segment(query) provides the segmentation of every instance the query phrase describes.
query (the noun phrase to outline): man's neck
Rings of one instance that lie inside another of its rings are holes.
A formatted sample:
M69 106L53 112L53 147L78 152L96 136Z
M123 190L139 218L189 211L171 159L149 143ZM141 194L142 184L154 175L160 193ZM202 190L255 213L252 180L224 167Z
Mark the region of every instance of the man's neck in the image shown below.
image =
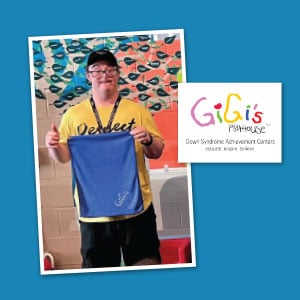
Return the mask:
M96 106L104 107L113 106L116 101L119 95L118 91L116 91L116 92L110 95L105 94L105 95L97 93L93 93L93 98L95 102Z

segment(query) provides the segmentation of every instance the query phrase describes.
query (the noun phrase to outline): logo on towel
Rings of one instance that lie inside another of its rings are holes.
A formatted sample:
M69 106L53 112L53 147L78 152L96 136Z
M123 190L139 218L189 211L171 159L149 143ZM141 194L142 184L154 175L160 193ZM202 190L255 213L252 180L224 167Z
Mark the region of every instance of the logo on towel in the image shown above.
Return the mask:
M115 199L115 204L117 207L121 207L125 202L128 197L129 193L128 191L122 191L124 192L120 192L118 195L116 201Z

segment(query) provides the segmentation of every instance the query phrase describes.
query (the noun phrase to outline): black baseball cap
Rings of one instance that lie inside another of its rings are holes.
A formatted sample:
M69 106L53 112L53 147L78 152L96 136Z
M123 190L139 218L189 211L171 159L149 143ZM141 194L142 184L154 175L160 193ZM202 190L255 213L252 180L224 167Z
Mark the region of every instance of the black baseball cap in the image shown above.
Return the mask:
M88 58L87 63L87 67L99 61L103 61L107 62L108 65L119 67L118 63L115 56L108 50L102 49L104 50L99 50L91 52Z

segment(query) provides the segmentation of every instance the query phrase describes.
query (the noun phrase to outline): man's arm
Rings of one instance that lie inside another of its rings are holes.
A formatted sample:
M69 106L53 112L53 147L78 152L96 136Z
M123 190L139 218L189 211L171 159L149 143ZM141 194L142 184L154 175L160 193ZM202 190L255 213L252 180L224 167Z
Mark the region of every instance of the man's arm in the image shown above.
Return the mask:
M145 139L141 142L143 146L146 157L150 159L158 159L161 155L163 151L164 147L164 145L162 141L158 138L153 137L153 136L148 133L146 133L146 137L143 138Z

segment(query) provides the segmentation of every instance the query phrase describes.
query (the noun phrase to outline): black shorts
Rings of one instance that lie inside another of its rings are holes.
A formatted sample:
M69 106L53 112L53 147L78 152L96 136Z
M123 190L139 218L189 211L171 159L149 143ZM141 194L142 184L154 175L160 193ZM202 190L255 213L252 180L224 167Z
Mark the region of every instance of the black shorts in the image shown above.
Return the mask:
M82 268L111 267L115 267L120 266L122 255L125 265L129 266L135 264L144 259L153 258L160 263L161 259L159 251L160 244L157 232L156 223L156 217L152 203L149 208L143 213L135 217L126 220L102 223L92 223L80 222L81 236L81 244Z

